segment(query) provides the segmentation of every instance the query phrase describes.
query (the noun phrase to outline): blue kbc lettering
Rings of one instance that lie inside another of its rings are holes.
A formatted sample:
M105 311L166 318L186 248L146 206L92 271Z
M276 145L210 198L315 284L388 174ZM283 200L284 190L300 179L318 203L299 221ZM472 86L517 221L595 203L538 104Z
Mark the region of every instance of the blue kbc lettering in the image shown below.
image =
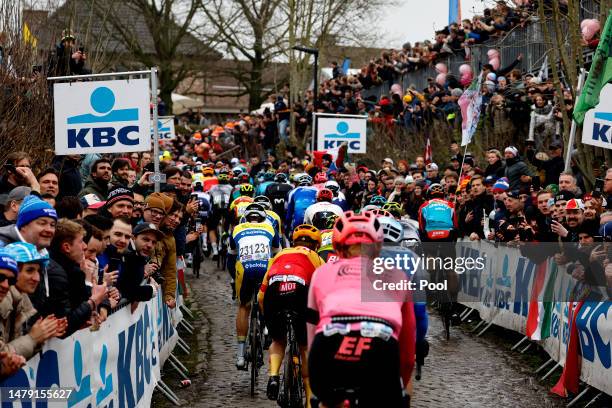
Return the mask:
M118 140L120 144L131 146L139 144L138 134L139 130L139 125L131 125L120 127L95 127L94 125L98 123L123 122L134 122L139 120L139 113L137 108L119 109L112 110L115 104L115 96L112 90L107 87L102 86L94 90L90 97L90 104L92 108L99 115L93 114L85 114L67 117L67 125L90 125L88 126L75 126L76 128L68 129L68 148L87 147L107 147L114 146ZM135 136L130 137L130 133L135 133Z
M161 121L158 120L157 124L158 130L158 137L161 139L171 139L172 137L171 130L169 126L164 127ZM153 129L151 129L151 133L153 136Z
M596 141L600 140L605 143L609 143L612 142L612 135L609 135L610 128L612 127L611 125L607 125L595 122L593 126L592 140ZM612 122L612 113L604 112L597 112L594 114L594 118L597 119Z
M349 133L349 126L347 122L343 121L337 123L336 129L337 133L329 133L323 135L324 141L324 149L329 149L337 147L341 145L345 141L347 141L349 149L356 150L360 150L360 140L352 140L355 139L360 139L360 133L354 132Z

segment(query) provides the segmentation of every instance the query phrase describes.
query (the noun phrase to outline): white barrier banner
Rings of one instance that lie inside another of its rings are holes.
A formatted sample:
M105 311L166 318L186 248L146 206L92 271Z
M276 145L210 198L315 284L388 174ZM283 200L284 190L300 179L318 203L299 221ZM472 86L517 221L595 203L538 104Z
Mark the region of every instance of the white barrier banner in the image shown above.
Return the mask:
M167 306L159 301L161 295L149 301L140 303L133 313L129 305L114 313L102 324L98 331L83 329L62 340L54 339L45 344L42 352L28 361L21 370L1 383L0 387L23 389L47 387L69 388L74 390L67 402L50 402L43 406L56 407L150 407L153 391L160 377L160 370L163 365L164 359L171 352L178 337ZM2 408L16 406L28 406L28 402L3 403Z
M483 320L520 333L526 334L527 317L531 307L539 307L537 302L530 302L538 266L522 255L518 249L498 246L486 241L477 242L458 242L457 256L486 256L487 266L484 273L469 271L459 276L461 287L460 291L461 303L478 311ZM581 364L581 379L586 383L612 396L612 314L612 302L592 302L586 301L575 318L580 342ZM548 259L546 266L546 276L553 275L555 280L551 283L554 296L546 304L551 308L550 319L544 319L545 327L541 327L543 335L540 343L551 358L563 365L566 358L566 352L569 339L569 299L579 283L566 272L565 267L557 267L552 259ZM556 275L552 273L558 268Z
M98 153L113 153L147 151L151 150L150 97L149 79L132 79L130 80L119 80L88 82L54 83L55 153L59 155Z

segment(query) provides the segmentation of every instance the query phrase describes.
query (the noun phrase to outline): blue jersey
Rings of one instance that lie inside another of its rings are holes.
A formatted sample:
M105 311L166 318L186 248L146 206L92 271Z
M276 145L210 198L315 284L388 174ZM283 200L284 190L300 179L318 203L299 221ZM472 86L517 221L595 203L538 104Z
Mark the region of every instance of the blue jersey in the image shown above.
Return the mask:
M316 202L316 197L318 190L317 188L310 186L302 186L292 190L289 194L286 215L286 225L289 236L295 227L303 223L305 213L307 208Z
M431 199L423 204L419 210L419 225L420 229L424 234L426 238L434 240L439 239L447 239L449 236L451 231L453 231L456 225L455 212L454 206L450 203L442 199Z
M412 292L415 316L416 320L416 339L417 343L425 339L428 328L428 315L426 307L426 294L424 290L418 290L418 282L422 279L427 279L423 267L419 267L415 269L411 268L403 270L409 280L417 283L417 290ZM394 259L398 254L401 259L405 258L417 261L418 256L412 251L404 247L384 245L381 252L380 257L384 259L389 258ZM402 261L401 265L415 265L415 262L409 261L405 263Z
M255 196L264 195L268 186L274 182L272 181L265 181L258 184L255 191Z

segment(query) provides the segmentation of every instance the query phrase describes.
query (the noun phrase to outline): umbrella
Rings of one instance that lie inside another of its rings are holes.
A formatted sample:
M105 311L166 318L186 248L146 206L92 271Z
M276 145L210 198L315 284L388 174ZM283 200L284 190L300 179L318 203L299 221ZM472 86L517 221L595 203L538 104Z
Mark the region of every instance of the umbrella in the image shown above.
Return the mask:
M172 110L174 114L180 114L186 112L188 109L199 108L203 107L203 102L180 94L172 93L171 96L173 106Z

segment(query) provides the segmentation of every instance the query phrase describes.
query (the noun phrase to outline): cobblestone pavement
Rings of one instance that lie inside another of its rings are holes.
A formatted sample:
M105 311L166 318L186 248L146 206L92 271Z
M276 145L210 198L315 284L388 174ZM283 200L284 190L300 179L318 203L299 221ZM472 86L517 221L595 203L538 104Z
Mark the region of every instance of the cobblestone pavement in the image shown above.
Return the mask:
M550 397L545 387L539 385L528 369L516 362L512 354L489 340L476 338L453 327L450 341L444 340L442 324L434 313L430 318L430 328L428 336L431 346L431 351L423 371L423 379L416 383L412 407L448 407L452 406L473 407L513 406L541 408L562 406L559 400ZM267 369L262 367L257 395L252 399L249 394L249 373L236 370L234 365L235 351L235 335L234 320L236 307L231 299L227 272L218 271L211 262L205 262L205 271L198 280L189 274L188 279L201 316L196 325L199 331L199 373L192 373L192 386L179 392L179 396L187 401L190 407L276 407L275 403L266 399L265 390L267 379Z

